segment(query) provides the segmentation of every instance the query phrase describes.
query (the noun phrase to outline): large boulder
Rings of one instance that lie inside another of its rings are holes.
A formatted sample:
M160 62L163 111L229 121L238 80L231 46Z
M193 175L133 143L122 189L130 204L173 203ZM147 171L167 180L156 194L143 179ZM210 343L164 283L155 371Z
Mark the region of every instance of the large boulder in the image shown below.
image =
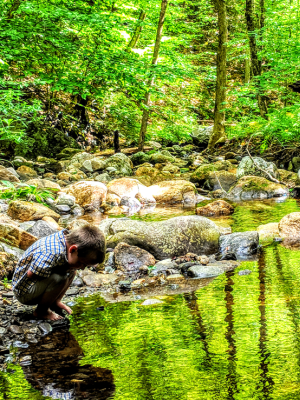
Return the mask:
M101 205L105 203L107 193L107 189L105 185L101 182L89 181L81 181L75 183L64 189L64 192L75 197L77 203L87 211L90 211L99 209Z
M125 154L121 153L117 153L108 158L105 162L104 169L106 169L110 167L115 168L114 176L115 175L122 176L131 176L132 174L132 169L133 165L130 159Z
M299 239L300 237L300 212L294 212L287 215L281 219L278 226L279 230L280 237L284 238Z
M107 186L108 194L113 194L119 196L121 200L124 196L138 199L142 204L151 204L156 203L156 199L152 196L150 188L147 187L135 179L127 178L121 178L111 181Z
M47 221L43 220L39 220L35 222L33 226L28 229L27 228L27 232L38 238L42 238L43 237L48 236L55 233L59 231L61 229L54 229Z
M150 266L155 264L155 258L147 251L135 246L131 246L125 243L119 243L116 247L114 251L114 261L117 268L130 273L134 272L138 272L140 267L145 266Z
M160 260L177 256L184 255L191 252L198 254L211 254L217 251L220 234L218 227L215 223L206 218L197 216L184 216L172 218L166 221L146 223L144 222L133 225L128 224L128 228L124 232L119 232L114 235L107 238L107 247L115 247L118 242L123 242L133 246L137 246L151 253L155 258ZM115 225L114 222L108 229Z
M37 239L37 237L36 237L20 228L20 227L6 223L1 223L0 221L0 241L4 242L12 246L18 247L19 248L23 250L25 250L33 244Z
M271 162L268 162L259 157L253 157L254 163L249 156L243 158L238 166L237 173L236 175L238 179L247 176L256 176L263 177L267 179L270 179L268 175L260 170L259 168L263 169L263 170L268 172L273 178L278 179L279 177L279 173L275 164Z
M193 142L193 144L203 149L207 147L209 140L213 132L213 126L200 126L194 130L191 135Z
M237 257L245 257L250 256L257 253L259 245L259 236L258 232L254 231L250 231L246 232L239 232L226 235L220 237L220 253L225 254L231 252L235 253Z
M191 182L183 180L175 180L173 181L163 181L149 187L149 191L158 203L182 203L180 202L195 203L196 201L196 190L195 186Z
M210 172L208 178L206 182L206 186L211 190L213 191L220 190L220 189L225 191L225 193L229 191L231 187L235 185L237 181L236 174L226 171L213 171L215 172Z
M20 181L16 175L6 168L0 165L0 180L3 180L13 182L20 182Z
M90 160L94 158L94 156L88 153L84 152L74 155L71 159L71 160L64 163L66 167L65 167L68 173L69 172L73 174L77 173L83 166L83 165L86 160Z
M169 171L164 171L154 167L151 164L147 163L143 165L142 165L137 169L135 173L136 177L140 182L146 186L150 186L158 182L159 182L167 180L172 180L173 176Z
M157 152L159 153L155 153L150 156L150 162L153 164L159 164L171 162L175 162L175 158L168 152L168 154L165 154L161 152Z
M147 154L143 152L140 152L136 153L131 156L131 160L134 166L146 163L150 161L150 156Z
M217 200L205 206L197 208L196 210L196 214L198 215L207 216L231 215L234 211L234 209L230 204L223 200Z
M236 185L232 187L228 194L230 198L237 199L245 200L256 199L265 199L274 197L287 196L289 192L288 188L282 185L274 183L262 177L250 176L246 176L238 180Z
M228 161L217 161L217 162L210 164L203 164L199 166L191 176L191 181L195 183L199 183L201 184L205 183L206 180L210 178L211 174L217 171L228 171L232 169L233 169L233 165Z
M42 219L47 216L52 218L57 222L61 216L49 208L41 204L32 202L22 201L17 200L9 202L9 207L7 213L12 219L23 221L30 221Z

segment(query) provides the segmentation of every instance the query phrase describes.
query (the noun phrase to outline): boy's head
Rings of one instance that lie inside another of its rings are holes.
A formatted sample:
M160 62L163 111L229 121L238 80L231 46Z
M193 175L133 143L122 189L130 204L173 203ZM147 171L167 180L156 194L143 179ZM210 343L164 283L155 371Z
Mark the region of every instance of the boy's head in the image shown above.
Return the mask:
M94 226L88 226L88 225L79 228L71 232L66 235L67 249L67 254L68 262L72 270L73 269L84 269L86 266L98 264L103 262L105 258L106 244L104 235L100 229Z

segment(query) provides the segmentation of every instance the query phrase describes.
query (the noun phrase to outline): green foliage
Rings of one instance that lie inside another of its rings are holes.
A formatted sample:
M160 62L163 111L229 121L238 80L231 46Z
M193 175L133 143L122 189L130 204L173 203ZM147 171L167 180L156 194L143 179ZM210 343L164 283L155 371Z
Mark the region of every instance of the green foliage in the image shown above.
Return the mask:
M56 197L52 194L55 189L50 190L37 188L36 186L30 185L18 188L16 188L11 182L7 181L0 181L3 185L8 188L0 192L0 199L6 199L11 201L21 199L29 201L35 201L39 203L45 203L47 198L53 199Z

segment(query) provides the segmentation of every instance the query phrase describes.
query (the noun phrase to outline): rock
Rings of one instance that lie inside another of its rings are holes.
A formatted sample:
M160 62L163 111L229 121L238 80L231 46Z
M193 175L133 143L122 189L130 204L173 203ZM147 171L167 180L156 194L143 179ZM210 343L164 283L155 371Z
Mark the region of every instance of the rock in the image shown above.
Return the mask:
M121 153L117 153L110 157L106 160L105 161L104 169L111 167L115 168L115 175L124 176L128 176L132 175L132 163L131 161L125 154Z
M93 168L91 162L91 160L85 160L82 165L82 167L84 170L84 172L93 172Z
M235 159L236 155L235 153L231 152L227 152L224 157L225 160Z
M196 189L193 183L183 180L175 180L173 181L168 181L160 182L154 185L149 187L149 191L154 198L158 203L178 203L182 202L195 203L196 201Z
M259 234L259 239L263 241L265 240L272 239L279 236L279 224L277 223L267 223L269 224L261 225L257 228L257 230Z
M84 285L84 283L82 279L78 276L76 277L75 278L72 283L72 286L79 287L85 286Z
M206 255L202 255L202 256L197 257L197 260L203 265L208 265L209 263L209 259Z
M234 211L234 209L230 204L223 200L217 200L205 206L197 208L196 210L196 214L198 215L207 216L231 215Z
M111 206L120 206L121 200L122 199L118 196L114 194L108 192L107 196L106 197L106 204L109 204Z
M49 334L52 330L52 326L47 322L43 322L38 325L38 326L42 334L45 335Z
M109 183L112 179L109 175L108 173L103 173L98 175L94 178L95 180L96 181L101 182L105 184Z
M149 155L144 153L145 152L140 152L136 153L131 156L131 160L134 166L149 162L150 161L150 157Z
M168 276L166 279L168 284L174 284L181 283L185 281L185 279L182 275L177 273L178 274L173 274Z
M130 246L125 243L119 243L116 247L114 253L114 261L117 268L122 270L126 272L138 272L140 267L144 265L149 266L155 264L155 258L151 254L146 251L135 246Z
M152 195L150 189L145 186L135 179L127 178L117 179L112 181L107 185L108 193L110 193L118 196L121 198L125 196L138 199L142 204L152 204L157 203L155 199Z
M77 154L80 153L82 153L82 149L70 148L65 148L58 154L56 155L57 159L68 158L72 157Z
M168 155L161 153L163 152L159 152L157 153L151 154L150 158L150 162L153 164L158 164L172 162L170 163L175 162L175 158L169 153Z
M77 204L78 204L82 207L87 211L98 210L103 203L104 203L106 199L107 189L103 183L90 181L82 181L73 184L63 190L66 194L74 196Z
M234 252L237 256L242 257L250 256L257 253L259 245L259 234L255 231L249 231L247 232L240 232L234 233L220 237L220 251L223 255L228 252Z
M38 221L34 223L33 227L30 228L26 231L29 233L38 238L40 238L48 236L57 232L58 231L57 229L53 229L52 227L47 221L43 220L38 220Z
M233 166L232 165L229 161L218 161L212 164L204 164L199 166L196 170L191 176L191 182L202 184L211 177L211 173L213 173L219 171L225 171L232 170Z
M225 271L223 268L217 265L212 265L212 264L208 266L199 265L195 265L189 268L187 272L188 276L195 278L201 279L206 278L210 278L218 276L224 273Z
M68 182L72 180L72 174L71 174L68 172L61 172L57 175L57 179L59 180Z
M156 276L162 275L160 274L166 275L168 270L176 269L177 267L175 263L173 263L171 259L165 259L167 260L163 260L155 264L154 269L153 267L149 273L150 278L151 277Z
M0 280L2 280L6 277L7 278L11 278L13 275L16 266L18 261L17 257L11 254L9 254L5 252L0 252ZM2 296L5 297L5 293L2 293Z
M79 292L80 291L76 288L71 288L67 290L66 293L67 296L73 296L78 294Z
M22 334L24 333L22 327L17 325L11 325L9 328L10 332L12 332L14 334Z
M44 189L49 189L60 190L61 188L58 184L49 180L45 179L31 179L25 183L29 184L28 185L36 186L37 188Z
M60 205L66 205L70 207L72 207L75 205L76 201L75 197L71 195L65 193L61 193L56 200L55 204L59 206Z
M90 161L92 168L93 171L96 171L105 169L105 160L103 158L97 157L90 160Z
M280 237L283 238L291 238L291 239L300 237L300 212L294 212L287 215L281 219L278 226L279 230Z
M23 256L24 252L24 251L16 247L8 245L8 244L0 242L0 251L3 252L8 253L6 254L11 255L19 259Z
M100 230L102 230L105 236L116 235L116 234L121 233L129 229L136 229L134 228L141 229L147 229L148 225L147 223L139 220L132 220L129 218L110 218L112 219L107 219L102 221L98 226Z
M195 216L183 216L172 218L166 221L155 222L147 223L139 221L131 221L131 223L126 222L127 227L123 225L124 231L120 231L115 235L108 238L107 243L108 247L113 247L119 242L124 242L130 245L137 246L151 253L156 259L160 260L176 256L180 256L190 252L204 254L211 254L216 252L218 248L218 242L220 234L217 225L208 219L203 217ZM109 228L110 232L115 226L116 222L112 222Z
M155 305L160 304L164 304L163 301L156 299L148 299L146 300L140 305L144 306Z
M49 208L43 205L38 203L17 200L10 202L7 214L13 219L24 221L28 221L37 220L41 219L46 216L50 217L57 221L61 217Z
M269 180L269 176L268 175L257 168L256 165L269 173L273 178L277 179L279 178L279 174L277 168L275 164L271 162L268 162L259 157L253 157L255 164L253 162L249 156L245 156L241 161L238 167L236 176L239 179L245 176L256 176L263 177Z
M246 176L240 179L234 187L230 190L228 194L229 198L236 199L246 200L253 199L263 199L275 197L286 196L289 194L288 188L282 185L274 183L262 177Z
M131 282L128 280L124 281L119 281L118 286L119 286L121 290L126 291L130 291L131 289Z
M211 190L215 191L220 189L226 192L228 192L233 185L237 182L236 174L226 171L217 171L215 172L210 172L208 178L206 182L206 186L208 186Z
M153 147L155 149L161 149L162 147L163 146L159 143L154 141L150 141L148 142L149 146Z
M298 172L300 169L300 157L293 157L292 159L292 163L294 172L298 173Z
M136 289L141 289L144 285L146 281L144 280L146 279L140 279L133 281L131 284L131 289L135 290Z
M213 130L213 126L199 126L198 128L193 131L191 135L193 142L193 144L203 149L207 147L211 134L212 136Z
M3 180L13 182L20 182L19 178L13 173L8 169L0 165L0 180Z
M285 184L290 188L295 187L300 181L297 174L293 172L287 171L282 169L278 169L279 177L279 181L284 183Z
M52 217L46 216L42 218L42 220L47 222L50 227L54 230L58 231L62 229L59 225Z
M86 285L90 287L100 287L104 285L106 285L115 284L118 279L119 279L117 275L115 274L99 274L93 273L95 274L89 274L82 277L83 280Z
M120 206L124 206L129 208L133 208L137 210L136 211L140 209L142 206L140 202L135 198L127 197L125 196L121 198Z
M55 210L57 212L60 214L69 214L71 212L71 208L67 205L56 205Z
M0 223L0 240L13 246L19 247L20 249L25 250L33 244L37 239L38 238L16 226L4 223Z
M17 169L17 172L21 178L21 179L25 180L29 180L35 178L37 178L38 175L36 171L32 168L28 167L24 165L23 165Z
M251 270L245 269L246 270L242 270L238 272L239 277L240 276L249 275L253 272Z

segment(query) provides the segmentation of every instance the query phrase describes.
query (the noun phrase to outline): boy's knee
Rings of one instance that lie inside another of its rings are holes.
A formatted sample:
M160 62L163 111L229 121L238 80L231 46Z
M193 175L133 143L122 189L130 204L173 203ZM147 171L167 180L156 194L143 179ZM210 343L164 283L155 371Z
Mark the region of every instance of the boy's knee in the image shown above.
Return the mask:
M46 293L47 292L51 291L59 286L62 285L67 281L68 277L67 275L60 275L56 273L55 273L51 275L50 276L48 279L48 284L46 289Z

